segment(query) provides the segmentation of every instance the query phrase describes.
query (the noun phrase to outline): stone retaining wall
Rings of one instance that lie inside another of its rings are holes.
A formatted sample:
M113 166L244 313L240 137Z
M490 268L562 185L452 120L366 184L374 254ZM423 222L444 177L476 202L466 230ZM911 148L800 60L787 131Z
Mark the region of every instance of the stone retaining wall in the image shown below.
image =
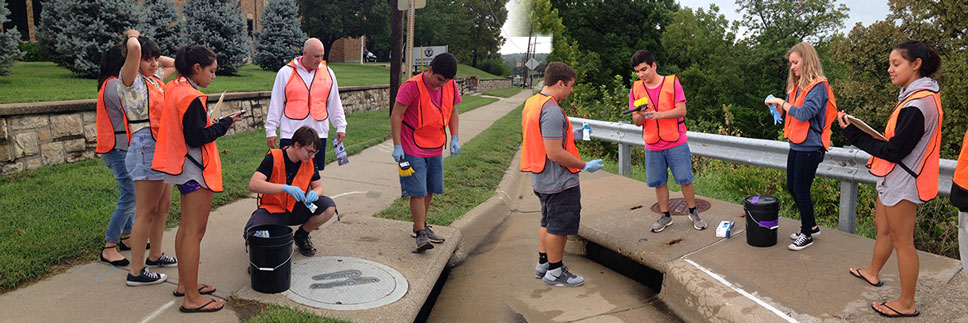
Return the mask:
M64 101L6 104L0 104L0 175L12 174L29 169L36 169L44 166L95 158L96 136L96 100L73 100ZM249 111L244 118L229 130L229 134L263 128L265 117L268 107L270 91L226 93L222 109L223 113L240 109ZM340 96L346 114L376 110L387 109L389 100L389 85L340 87ZM510 87L511 79L457 80L463 93ZM212 104L219 98L216 94L209 98Z

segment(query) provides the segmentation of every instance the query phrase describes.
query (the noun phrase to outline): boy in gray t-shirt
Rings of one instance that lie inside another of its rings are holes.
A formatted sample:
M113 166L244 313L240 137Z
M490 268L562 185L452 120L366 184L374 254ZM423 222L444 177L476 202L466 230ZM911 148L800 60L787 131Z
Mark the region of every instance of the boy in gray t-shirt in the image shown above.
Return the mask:
M522 133L521 170L531 172L533 189L541 204L541 226L539 230L539 259L536 268L536 277L541 278L546 285L575 287L584 284L584 278L569 272L562 260L567 235L578 233L581 206L578 173L581 169L592 173L602 168L601 159L585 162L580 159L575 144L576 139L567 117L557 101L566 99L572 91L577 76L572 68L562 62L551 62L545 70L545 85L540 93L533 96L526 101L522 116Z

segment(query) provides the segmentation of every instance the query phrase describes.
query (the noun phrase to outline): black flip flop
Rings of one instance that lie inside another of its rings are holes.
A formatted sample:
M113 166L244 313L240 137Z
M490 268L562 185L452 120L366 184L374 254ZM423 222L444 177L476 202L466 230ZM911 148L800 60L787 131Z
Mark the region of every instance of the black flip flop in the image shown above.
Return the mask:
M206 295L213 294L216 290L214 287L206 284L201 284L201 285L198 289L200 294L202 295ZM177 288L171 293L176 297L181 297L186 296L182 293L178 293ZM206 288L208 287L212 287L212 290L208 291L201 291Z
M205 307L217 301L213 299L210 299L210 301L203 305L199 307L192 309L185 308L185 307L180 305L179 310L184 313L198 313L215 312L220 310L225 307L223 303L223 306L217 308L211 309Z
M858 278L863 280L872 286L877 287L881 287L883 284L883 282L879 280L875 285L875 283L871 283L868 279L861 274L859 270L862 270L859 268L850 268L849 271L851 275Z
M894 312L896 314L889 314L882 312L876 308L873 303L871 306L873 310L882 316L890 318L907 317L916 317L920 315L919 311L916 308L914 313L908 314L901 313L898 311L886 305L886 302L881 302L880 305Z

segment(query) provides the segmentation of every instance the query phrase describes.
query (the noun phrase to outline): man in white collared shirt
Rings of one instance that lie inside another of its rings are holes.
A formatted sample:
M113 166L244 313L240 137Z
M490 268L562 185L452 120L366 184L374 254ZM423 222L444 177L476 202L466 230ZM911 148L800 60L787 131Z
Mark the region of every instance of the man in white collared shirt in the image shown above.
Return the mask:
M278 143L281 146L289 146L293 132L301 126L308 126L316 130L323 142L313 160L320 171L325 167L326 144L331 122L337 130L336 141L341 142L345 137L346 121L338 90L337 82L334 74L323 59L325 53L323 45L317 38L310 38L304 44L303 55L294 59L279 70L272 90L268 113L266 117L265 126L267 138L267 145L271 148L276 148L277 138L282 138Z

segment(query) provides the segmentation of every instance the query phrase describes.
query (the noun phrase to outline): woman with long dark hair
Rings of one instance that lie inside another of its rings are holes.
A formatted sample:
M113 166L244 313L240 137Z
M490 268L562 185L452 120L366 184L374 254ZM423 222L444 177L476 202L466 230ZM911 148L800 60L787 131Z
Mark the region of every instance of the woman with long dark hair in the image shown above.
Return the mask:
M118 44L112 47L102 55L100 62L100 69L98 83L98 96L96 106L96 150L118 183L119 197L107 227L106 234L104 239L105 243L100 254L100 260L115 266L127 266L130 262L116 250L119 245L123 246L121 240L127 239L130 235L135 218L135 186L125 166L125 157L127 152L130 133L116 83L124 61L122 54L122 45Z

